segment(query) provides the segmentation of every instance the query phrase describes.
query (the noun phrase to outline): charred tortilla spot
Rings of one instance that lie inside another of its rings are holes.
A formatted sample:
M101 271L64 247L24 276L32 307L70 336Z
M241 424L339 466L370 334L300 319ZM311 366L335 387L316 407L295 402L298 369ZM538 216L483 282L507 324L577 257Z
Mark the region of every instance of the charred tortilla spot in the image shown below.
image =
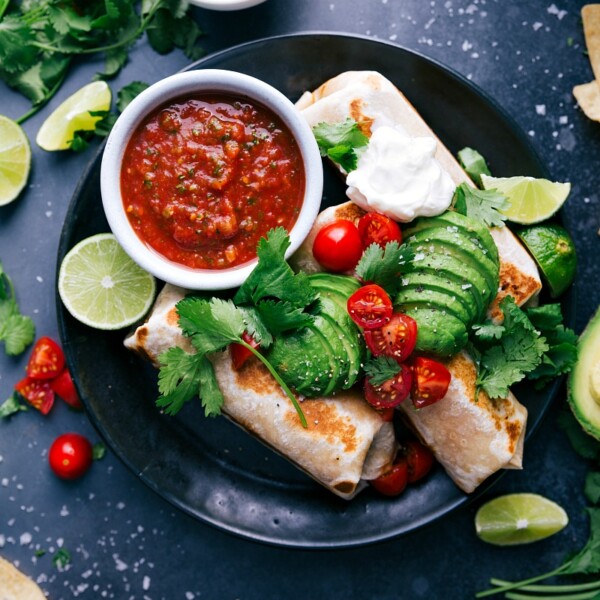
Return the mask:
M520 306L536 293L540 288L539 281L517 268L514 264L501 261L499 277L500 281L500 289L496 297L492 302L489 309L489 314L493 320L501 322L503 319L503 315L499 305L500 302L505 296L510 295L515 299L516 304Z
M179 317L177 313L176 307L175 306L167 313L166 318L167 324L170 326L177 327L179 324Z
M280 389L276 382L267 370L258 360L249 360L247 364L239 371L235 372L237 384L240 388L252 390L259 395L266 395L279 392Z

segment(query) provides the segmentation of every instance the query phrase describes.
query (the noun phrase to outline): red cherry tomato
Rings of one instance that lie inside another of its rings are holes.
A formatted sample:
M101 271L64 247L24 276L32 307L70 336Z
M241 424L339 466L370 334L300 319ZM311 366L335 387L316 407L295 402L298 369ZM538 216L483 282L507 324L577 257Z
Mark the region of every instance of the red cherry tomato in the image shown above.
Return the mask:
M390 470L370 482L371 485L380 493L386 496L397 496L403 492L408 482L408 466L405 458L400 455L394 462Z
M417 441L410 440L403 443L404 449L404 455L406 459L408 467L408 483L415 482L425 477L431 470L434 463L434 458L432 452L424 445Z
M395 376L378 386L371 384L369 376L365 380L365 398L370 405L377 409L384 409L393 408L403 402L409 396L412 384L413 375L410 368L404 364L399 364L400 370Z
M416 321L409 316L403 313L394 313L389 322L377 329L364 331L364 335L365 341L368 347L375 356L384 355L389 356L400 362L406 359L412 352L415 346L417 338L417 326Z
M67 433L58 437L52 444L49 451L49 463L52 470L58 477L69 480L76 479L80 477L87 472L93 461L93 449L91 443L82 435L75 433Z
M350 221L341 219L333 222L321 228L315 238L313 245L313 255L322 267L331 272L342 272L349 271L355 268L362 255L363 249L359 233L357 227Z
M377 410L381 417L384 422L389 422L393 421L395 412L395 410L392 406L392 408L380 409Z
M400 244L402 241L402 234L400 228L397 223L387 216L374 212L370 212L361 217L358 224L358 230L362 241L363 247L367 247L373 243L375 243L383 247L389 242L396 241Z
M32 351L26 370L29 377L36 379L51 379L60 374L64 367L65 363L64 353L58 344L48 337L42 337L37 340Z
M34 379L30 377L25 377L15 385L14 389L31 405L44 415L48 414L54 404L55 396L54 392L49 381L45 380Z
M50 381L51 389L64 401L73 408L77 409L81 409L83 406L73 383L69 370L66 367L59 375Z
M451 379L451 375L447 368L442 364L434 360L423 357L416 357L412 365L413 373L413 386L411 392L411 396L413 403L416 408L420 408L434 403L440 400L446 395Z
M347 309L350 316L355 323L361 328L370 330L380 327L388 322L392 316L393 306L390 298L383 288L375 284L370 284L362 287L349 297L347 304Z
M252 352L247 348L241 344L233 343L230 346L230 353L234 370L240 370L245 363L253 356ZM242 335L243 340L254 348L259 348L259 343L255 341L253 337L245 331Z

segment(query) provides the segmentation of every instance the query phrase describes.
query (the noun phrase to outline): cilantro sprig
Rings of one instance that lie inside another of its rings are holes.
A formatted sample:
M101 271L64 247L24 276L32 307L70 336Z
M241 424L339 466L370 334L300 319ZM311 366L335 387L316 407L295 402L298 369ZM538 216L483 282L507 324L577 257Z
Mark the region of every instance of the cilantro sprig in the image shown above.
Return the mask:
M454 209L458 212L485 224L490 227L503 227L506 216L501 211L507 209L510 205L509 200L501 193L496 190L483 190L475 188L466 183L462 183L456 188L453 200Z
M368 246L365 250L356 268L356 275L364 282L374 283L382 287L392 296L396 294L402 286L401 274L411 271L413 267L414 251L410 246L398 244L395 240L387 243L384 248L375 243Z
M401 370L401 366L394 358L383 355L371 357L364 365L364 370L372 385L379 386L396 376Z
M339 165L347 172L354 171L357 167L358 161L360 154L368 144L369 138L361 131L358 122L348 117L345 121L331 124L331 123L322 122L313 127L313 133L317 142L321 156L327 157Z
M4 270L0 261L0 341L4 341L4 348L7 355L17 355L23 352L27 346L32 343L35 335L35 326L31 318L21 314L16 300L14 287L12 281Z
M176 47L181 48L190 59L196 60L202 53L196 43L202 33L195 21L188 14L188 0L144 0L138 3L127 0L114 0L87 2L72 0L33 0L28 2L0 3L0 78L32 101L32 109L16 120L21 123L38 111L60 88L68 73L74 57L84 55L102 55L105 61L103 70L97 77L108 78L115 77L127 61L129 51L137 40L145 33L152 49L161 54L168 53Z

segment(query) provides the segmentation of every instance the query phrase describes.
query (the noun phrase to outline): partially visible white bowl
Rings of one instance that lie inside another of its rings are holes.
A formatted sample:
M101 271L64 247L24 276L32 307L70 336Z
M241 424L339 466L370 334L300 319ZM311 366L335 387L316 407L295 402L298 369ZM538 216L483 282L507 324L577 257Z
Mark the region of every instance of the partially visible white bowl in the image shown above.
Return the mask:
M230 11L248 8L265 2L265 0L189 0L191 4L207 9L221 11Z
M147 115L170 100L187 96L198 96L202 94L222 93L256 101L279 116L295 138L302 157L305 174L305 190L302 206L297 219L290 232L291 245L287 252L287 257L298 248L310 231L319 211L323 186L322 160L312 131L291 101L275 88L262 81L247 75L231 71L212 69L206 69L175 74L148 87L130 103L117 120L109 136L104 150L101 167L101 191L103 206L110 228L125 251L140 266L161 280L189 289L200 290L214 290L234 288L242 284L256 265L256 260L228 269L194 269L171 261L154 250L138 237L127 216L121 193L121 167L124 153L132 134Z

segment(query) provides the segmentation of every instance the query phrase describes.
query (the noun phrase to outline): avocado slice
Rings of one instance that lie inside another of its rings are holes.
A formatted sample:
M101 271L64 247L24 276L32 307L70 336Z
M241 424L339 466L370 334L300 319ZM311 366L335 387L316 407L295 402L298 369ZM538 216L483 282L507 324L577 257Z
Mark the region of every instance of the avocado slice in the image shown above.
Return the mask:
M394 301L394 305L401 307L410 304L437 309L443 314L447 313L455 317L467 326L471 324L470 319L470 314L461 302L457 299L456 295L449 294L442 290L438 290L430 286L419 286L413 287L403 286Z
M362 286L359 281L353 277L342 275L334 275L327 273L315 273L309 275L309 280L312 286L319 291L324 290L332 291L345 297L346 300L356 291Z
M584 430L596 439L600 441L600 309L598 309L579 338L578 347L578 360L568 378L568 398L571 409Z
M335 389L339 389L346 376L349 369L349 361L345 352L345 348L338 335L330 316L323 312L316 317L312 327L321 338L329 358L329 369L326 373L319 375L315 382L319 382L319 388L323 387L322 395L325 396L331 395ZM326 386L327 379L329 381Z
M435 227L453 228L456 227L470 239L476 238L478 242L487 253L488 256L495 262L499 261L498 249L487 227L482 223L472 218L451 210L434 217L424 218L417 219L404 233L405 237L407 238L418 232Z
M444 228L433 228L412 234L407 240L413 246L421 245L425 251L438 252L454 255L461 260L470 264L477 269L486 279L488 285L491 290L497 290L499 283L499 263L492 260L483 250L482 246L474 242L457 230L450 231Z
M463 322L448 313L444 314L437 309L410 304L402 306L402 311L416 320L418 329L415 352L429 353L444 357L449 357L455 354L465 346L468 340L467 328Z
M433 272L426 269L421 270L407 273L402 276L402 289L419 288L425 288L448 294L454 300L461 303L464 308L467 312L467 322L470 325L476 322L480 313L481 307L468 289L473 286L466 283L463 278L452 279L439 270Z

